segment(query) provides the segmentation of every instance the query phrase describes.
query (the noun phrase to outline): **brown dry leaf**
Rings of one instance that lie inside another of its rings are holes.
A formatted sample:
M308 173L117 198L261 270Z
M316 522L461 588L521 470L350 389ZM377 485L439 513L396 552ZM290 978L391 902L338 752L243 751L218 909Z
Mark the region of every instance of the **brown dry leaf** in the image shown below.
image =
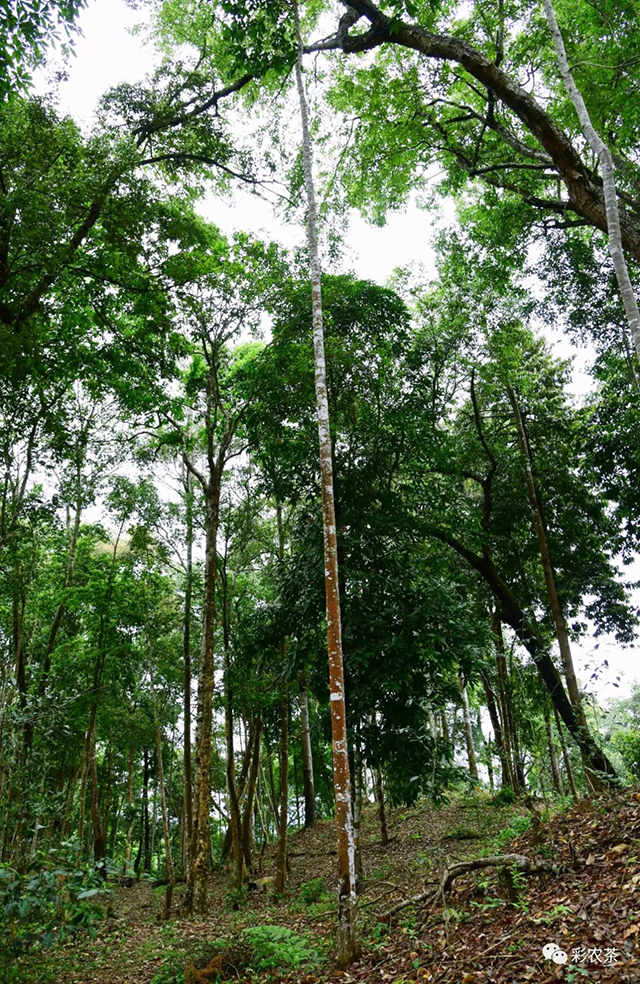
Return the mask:
M637 935L640 931L640 923L636 923L629 927L623 934L623 939L627 939L630 935Z

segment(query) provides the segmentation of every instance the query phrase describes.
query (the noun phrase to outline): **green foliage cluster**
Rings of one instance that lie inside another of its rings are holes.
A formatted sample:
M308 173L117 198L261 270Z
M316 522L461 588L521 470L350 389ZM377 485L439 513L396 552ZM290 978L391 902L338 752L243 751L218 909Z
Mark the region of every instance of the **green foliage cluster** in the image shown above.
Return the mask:
M633 731L620 732L615 736L614 743L615 747L622 757L625 767L629 774L635 780L640 780L640 731Z
M319 902L330 897L330 893L323 878L319 877L308 880L301 885L299 892L299 897L302 903L309 905Z
M509 820L509 825L503 828L494 838L494 843L500 848L506 847L511 841L520 836L530 829L532 824L531 815L522 813L514 816Z
M311 969L320 967L324 961L324 956L308 939L304 934L297 933L287 927L272 925L248 927L240 932L240 939L250 950L250 965L259 972L280 969L293 969L304 967Z
M104 917L104 904L112 892L105 886L103 873L92 866L77 867L75 855L67 849L52 849L45 857L36 858L27 872L23 874L4 864L0 864L0 931L3 942L1 950L0 967L8 981L20 981L20 969L15 960L36 947L46 949L79 933L95 934L97 926Z

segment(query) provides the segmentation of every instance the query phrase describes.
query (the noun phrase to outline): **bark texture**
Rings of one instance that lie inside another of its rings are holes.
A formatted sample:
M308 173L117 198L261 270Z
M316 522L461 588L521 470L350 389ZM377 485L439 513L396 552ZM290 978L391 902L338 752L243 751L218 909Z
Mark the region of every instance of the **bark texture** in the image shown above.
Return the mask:
M326 609L327 625L334 788L336 810L339 901L337 940L337 961L344 967L352 962L360 952L357 922L355 851L351 798L351 783L348 750L344 675L342 649L338 562L332 454L326 374L321 286L321 269L317 233L317 218L308 109L302 74L303 52L297 3L294 10L298 50L295 72L299 100L303 142L303 161L307 206L307 230L312 300L315 384L320 456L323 518Z

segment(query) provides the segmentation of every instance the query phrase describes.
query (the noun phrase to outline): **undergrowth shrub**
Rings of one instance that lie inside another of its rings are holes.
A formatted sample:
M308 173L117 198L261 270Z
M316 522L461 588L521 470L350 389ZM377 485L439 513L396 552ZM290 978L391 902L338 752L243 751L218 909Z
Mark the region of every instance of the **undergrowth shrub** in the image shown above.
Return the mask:
M510 826L503 829L495 836L494 841L499 847L504 847L512 840L528 831L532 824L532 817L528 814L521 814L513 817L510 822Z
M616 735L614 739L614 746L620 754L623 760L626 771L632 778L636 780L640 778L640 731L635 730L631 730Z
M245 928L240 934L241 939L251 952L251 966L259 971L281 968L298 968L302 966L317 967L323 963L322 954L308 940L306 936L294 932L286 927L270 925Z
M35 947L47 948L58 942L63 942L74 934L85 932L92 936L96 934L96 926L104 917L101 901L112 895L94 866L78 867L72 849L66 854L55 850L37 856L25 874L0 862L0 968L3 972L5 981L20 981L20 970L15 965L16 959Z
M493 797L491 801L492 805L499 806L509 805L515 803L516 797L512 787L506 785L499 790Z
M323 900L329 898L330 894L322 877L317 877L303 883L300 889L299 894L300 899L306 906Z

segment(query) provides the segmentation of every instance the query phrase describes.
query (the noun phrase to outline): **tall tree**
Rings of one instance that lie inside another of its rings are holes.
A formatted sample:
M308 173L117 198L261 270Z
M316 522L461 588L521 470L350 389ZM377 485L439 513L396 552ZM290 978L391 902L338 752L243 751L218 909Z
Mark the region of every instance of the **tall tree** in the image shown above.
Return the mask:
M297 2L294 9L298 54L295 71L300 108L304 178L307 202L307 233L312 300L315 383L320 456L321 490L322 494L326 605L334 782L338 852L338 923L337 946L338 961L343 967L352 962L360 952L357 921L356 866L348 747L346 698L342 651L338 551L333 482L332 446L327 388L321 284L321 266L319 253L312 153L308 108L303 79L303 46Z

